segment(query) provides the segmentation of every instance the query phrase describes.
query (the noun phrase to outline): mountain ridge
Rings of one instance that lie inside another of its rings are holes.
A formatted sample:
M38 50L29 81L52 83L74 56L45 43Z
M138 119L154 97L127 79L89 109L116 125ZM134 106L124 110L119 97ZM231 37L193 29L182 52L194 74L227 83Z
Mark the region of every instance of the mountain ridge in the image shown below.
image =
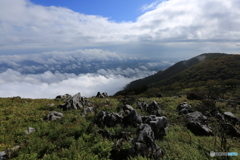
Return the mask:
M240 55L235 55L223 53L204 53L188 60L181 61L176 63L165 70L164 71L160 71L153 75L144 78L136 80L128 84L123 90L116 93L115 95L121 95L128 94L134 92L137 94L144 92L150 88L160 88L164 86L174 85L185 85L185 86L189 83L193 82L194 83L200 81L215 80L220 79L224 80L229 79L240 79L239 75L237 71L238 67L240 69ZM228 73L234 72L232 75ZM224 78L224 74L226 75Z

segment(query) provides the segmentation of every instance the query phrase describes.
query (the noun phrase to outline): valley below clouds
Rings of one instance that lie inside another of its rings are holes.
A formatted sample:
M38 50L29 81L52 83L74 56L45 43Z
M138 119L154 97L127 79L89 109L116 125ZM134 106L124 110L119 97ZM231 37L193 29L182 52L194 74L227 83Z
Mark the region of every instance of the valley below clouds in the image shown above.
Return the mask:
M7 97L20 96L26 98L53 98L59 95L68 93L72 95L78 92L87 97L95 96L97 92L106 92L111 95L124 88L124 86L134 80L148 76L153 74L160 70L164 69L173 64L166 61L159 61L143 58L142 59L131 57L121 56L116 53L108 51L96 49L89 49L87 50L81 50L61 52L57 51L38 54L24 55L6 55L0 56L1 61L0 70L0 97Z

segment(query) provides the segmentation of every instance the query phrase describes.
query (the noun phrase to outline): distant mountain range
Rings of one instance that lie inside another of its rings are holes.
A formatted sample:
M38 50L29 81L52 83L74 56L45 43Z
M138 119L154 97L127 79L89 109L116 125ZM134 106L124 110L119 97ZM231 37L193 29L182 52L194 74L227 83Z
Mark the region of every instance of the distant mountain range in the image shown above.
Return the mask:
M163 87L170 86L190 86L203 85L209 80L222 81L230 79L240 80L240 55L233 55L222 53L205 53L187 60L178 62L165 70L160 71L155 74L142 79L137 80L132 82L126 86L124 90L118 92L116 95L133 94L139 94L144 92L148 90L156 90Z

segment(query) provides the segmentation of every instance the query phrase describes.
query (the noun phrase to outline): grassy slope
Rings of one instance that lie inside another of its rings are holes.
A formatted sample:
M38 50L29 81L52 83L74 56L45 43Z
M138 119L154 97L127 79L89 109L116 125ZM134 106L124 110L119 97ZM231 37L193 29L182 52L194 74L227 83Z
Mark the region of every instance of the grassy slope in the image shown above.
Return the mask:
M11 158L20 160L25 159L89 159L109 159L111 146L115 143L102 137L95 132L99 129L95 126L90 134L85 133L87 128L93 118L93 114L87 115L85 118L81 117L82 110L67 111L65 112L57 109L57 105L63 103L48 99L29 99L7 98L0 98L0 119L1 123L0 130L0 151L7 150L16 145L21 144L22 146L19 150L11 154ZM222 151L220 138L216 136L208 137L202 137L196 136L186 129L183 116L178 117L178 114L174 111L179 103L186 101L192 105L195 110L201 102L199 101L188 101L184 95L183 98L167 97L159 99L155 98L140 98L141 101L146 100L150 101L155 100L159 103L163 111L169 122L169 131L163 140L158 140L157 143L165 152L165 158L174 159L209 159L209 151ZM110 104L106 105L104 99L100 99L90 98L91 102L97 107L99 111L103 110L111 112L117 111L117 107L121 105L116 98L109 98ZM61 120L53 122L47 122L43 120L44 116L51 110L55 110L64 113L64 118ZM230 147L229 151L237 151L240 155L240 140L235 138L229 138L226 145ZM240 118L240 111L232 109L224 103L217 103L217 106L223 111L231 111ZM24 132L28 127L32 127L36 129L36 131L29 135L25 135ZM119 132L121 129L120 125L113 128L106 128L111 132ZM136 132L136 128L127 128L126 131ZM51 107L46 107L46 105L54 102L55 106ZM140 110L136 110L142 115L146 115L148 114ZM123 146L127 148L132 145L127 143ZM139 156L133 159L145 159ZM137 107L134 103L132 107ZM237 159L236 157L231 159Z
M223 81L229 79L233 79L240 80L240 71L239 73L240 67L240 56L238 55L225 55L227 56L218 57L211 59L206 60L197 64L190 68L167 79L163 81L158 82L152 85L152 87L167 85L171 85L175 83L181 83L184 85L186 85L193 82L205 82L209 80L221 80Z
M179 62L170 67L163 71L159 71L159 72L153 75L146 77L142 79L136 80L132 82L126 86L126 89L136 88L144 86L148 86L154 83L157 83L163 81L192 67L200 63L203 59L208 60L212 60L210 59L221 57L226 55L227 54L219 53L211 53L207 54L202 54L198 56L192 58L188 60L182 61Z

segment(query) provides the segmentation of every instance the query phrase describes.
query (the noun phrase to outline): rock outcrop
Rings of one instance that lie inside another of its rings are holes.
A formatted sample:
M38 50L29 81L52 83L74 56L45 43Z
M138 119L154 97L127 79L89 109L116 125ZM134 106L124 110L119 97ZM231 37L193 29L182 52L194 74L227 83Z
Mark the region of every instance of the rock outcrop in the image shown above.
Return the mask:
M165 136L167 132L168 128L168 122L166 117L165 116L157 117L156 115L152 115L148 117L144 122L144 123L149 125L154 133L154 135L156 139L160 139L164 137L162 136Z
M103 128L105 126L109 127L113 127L122 122L122 116L121 116L117 113L109 113L104 111L100 111L102 112L99 112L96 118L94 123L98 125L98 127Z
M125 105L129 108L127 109L125 109L125 114L127 114L123 117L123 121L122 121L124 126L131 126L135 127L139 126L142 122L142 118L141 117L136 111L136 110L131 107L131 106L127 105ZM130 107L132 108L131 110Z
M66 95L60 95L56 96L55 100L57 101L61 101L59 100L63 101L67 101L72 98L72 96L68 94L64 94Z
M135 142L134 145L135 154L138 155L140 155L147 158L158 159L162 157L163 157L164 154L162 150L155 142L154 132L152 131L151 127L147 124L141 124L138 128L137 133L137 137Z
M191 105L190 105L186 102L184 102L182 103L177 106L177 110L179 114L179 115L184 114L186 114L192 112L192 108Z
M98 92L96 96L96 98L104 98L108 97L108 96L107 92L103 92L103 93Z
M63 118L63 113L61 113L56 111L52 111L50 112L45 116L44 120L49 121L53 121L58 120Z
M83 117L87 115L89 113L94 113L94 107L87 107L83 109L82 115Z
M154 100L155 101L151 101L153 102L149 104L146 102L138 102L137 108L142 109L144 109L147 113L156 115L160 116L161 112L160 108L157 102Z
M25 134L28 135L34 132L35 130L35 128L31 127L29 127L26 131L25 129Z
M196 112L188 113L186 116L186 124L188 129L192 131L195 135L206 136L212 135L212 131L208 126L204 124L207 119L208 118L201 113L202 112L194 111Z
M82 95L79 93L77 93L77 94L73 96L73 97L66 101L67 102L63 104L58 106L58 108L64 109L63 110L63 111L70 110L78 109L82 109L84 106L86 102L84 98L80 96Z
M224 112L224 118L230 121L234 124L238 123L240 121L238 117L237 117L231 112Z

